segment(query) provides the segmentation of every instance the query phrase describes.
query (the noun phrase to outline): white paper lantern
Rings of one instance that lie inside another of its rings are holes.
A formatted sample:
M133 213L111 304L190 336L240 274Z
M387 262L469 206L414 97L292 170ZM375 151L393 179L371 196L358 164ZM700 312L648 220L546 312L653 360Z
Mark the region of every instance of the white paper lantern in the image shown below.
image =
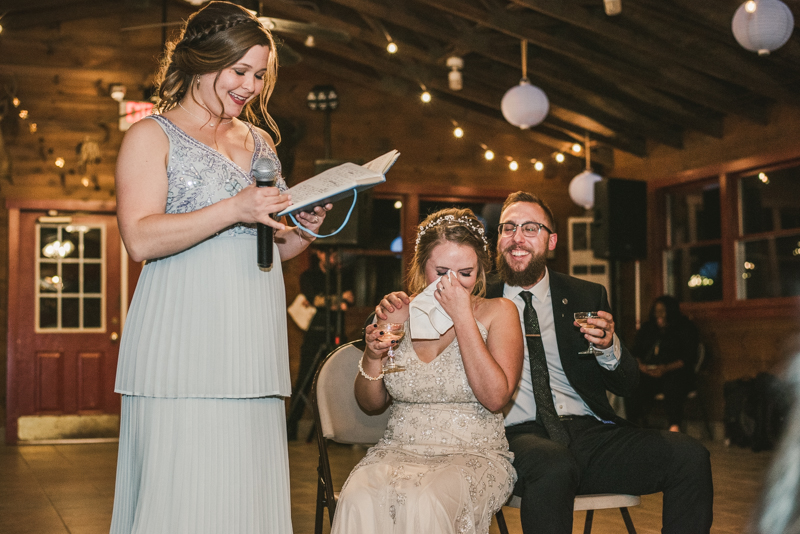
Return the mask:
M573 178L569 185L569 195L573 202L587 210L591 209L594 204L594 184L603 178L589 170L585 170Z
M501 101L501 108L503 115L508 122L522 129L527 129L541 123L547 115L549 110L549 101L545 93L524 78L518 86L513 87L506 92Z
M747 1L738 7L732 19L732 31L735 38L742 47L750 51L758 52L759 55L766 55L784 45L790 37L794 26L794 18L788 6L779 0L755 0L749 9L755 6L755 11L748 12Z

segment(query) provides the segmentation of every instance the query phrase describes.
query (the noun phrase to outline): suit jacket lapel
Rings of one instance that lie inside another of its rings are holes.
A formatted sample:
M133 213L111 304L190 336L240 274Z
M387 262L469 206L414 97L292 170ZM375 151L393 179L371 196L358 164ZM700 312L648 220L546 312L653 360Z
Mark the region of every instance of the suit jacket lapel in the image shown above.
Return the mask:
M576 360L573 356L576 351L574 344L575 335L573 321L574 308L569 291L560 274L550 271L550 292L559 354L565 374L569 377L575 366Z

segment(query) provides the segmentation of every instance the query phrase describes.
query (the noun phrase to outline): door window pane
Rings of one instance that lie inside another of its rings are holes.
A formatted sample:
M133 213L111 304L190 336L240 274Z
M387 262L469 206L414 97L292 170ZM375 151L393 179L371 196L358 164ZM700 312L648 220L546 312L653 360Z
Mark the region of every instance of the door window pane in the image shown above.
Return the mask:
M667 293L673 295L682 302L697 302L716 301L722 299L721 245L711 245L709 246L689 247L672 250L666 253Z
M104 239L104 227L42 222L38 225L36 234L37 246L40 251L35 273L37 302L39 307L37 331L70 331L79 332L87 330L99 331L105 327L103 313L105 300L103 278L105 258Z
M768 172L759 172L742 178L739 183L740 190L742 226L741 230L743 235L789 229L800 228L800 166Z
M739 299L770 298L800 296L800 234L791 236L775 237L750 241L743 241L738 244L737 255L738 284L737 291Z

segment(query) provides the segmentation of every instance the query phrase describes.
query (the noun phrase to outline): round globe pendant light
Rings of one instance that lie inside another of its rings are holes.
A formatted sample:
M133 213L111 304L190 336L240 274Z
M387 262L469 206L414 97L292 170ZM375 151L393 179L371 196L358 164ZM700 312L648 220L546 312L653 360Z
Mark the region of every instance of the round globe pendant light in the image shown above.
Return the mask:
M589 137L586 133L585 145L586 169L574 177L570 182L568 190L569 195L573 202L587 210L593 209L594 201L594 184L603 178L597 174L592 172L590 164L590 156Z
M504 117L509 123L522 129L527 129L542 123L549 111L549 101L545 93L538 87L531 84L527 77L527 41L523 40L521 45L522 49L522 78L519 85L512 87L506 92L501 101L501 109Z
M748 0L739 6L732 19L732 31L735 38L742 47L750 51L756 52L760 55L766 55L784 45L790 37L794 26L794 18L788 6L779 0Z

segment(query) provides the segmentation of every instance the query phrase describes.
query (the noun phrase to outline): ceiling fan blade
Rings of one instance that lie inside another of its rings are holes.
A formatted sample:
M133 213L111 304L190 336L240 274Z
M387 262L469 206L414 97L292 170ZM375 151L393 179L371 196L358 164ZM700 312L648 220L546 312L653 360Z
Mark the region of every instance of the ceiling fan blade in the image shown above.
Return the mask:
M275 32L283 32L309 36L322 39L343 42L349 42L350 36L346 31L334 29L325 28L314 23L308 23L270 17L258 17L258 20L267 28Z

